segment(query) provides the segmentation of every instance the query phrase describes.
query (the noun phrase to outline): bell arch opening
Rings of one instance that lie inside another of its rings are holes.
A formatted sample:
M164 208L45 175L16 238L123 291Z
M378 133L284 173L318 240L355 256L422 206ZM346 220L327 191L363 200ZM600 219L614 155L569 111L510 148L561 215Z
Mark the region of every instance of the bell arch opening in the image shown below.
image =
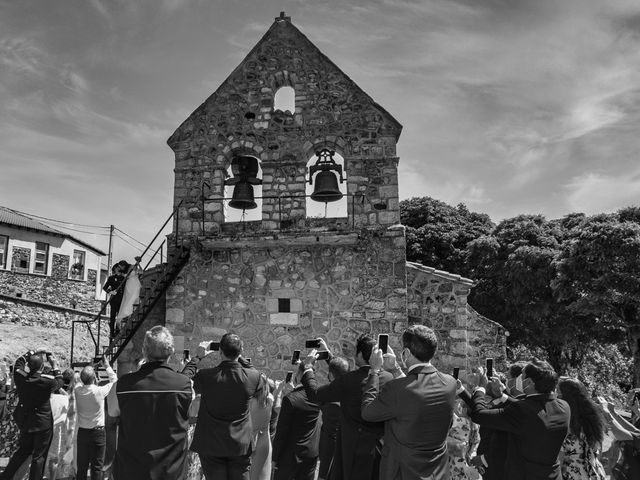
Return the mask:
M223 211L226 223L262 220L262 170L260 162L256 157L247 155L233 157L227 171L228 176L225 181Z
M306 187L305 191L306 199L306 218L346 218L348 214L347 182L344 158L335 151L324 149L313 155L307 163Z
M281 86L276 92L274 98L274 111L279 110L283 112L295 113L295 90L290 86Z

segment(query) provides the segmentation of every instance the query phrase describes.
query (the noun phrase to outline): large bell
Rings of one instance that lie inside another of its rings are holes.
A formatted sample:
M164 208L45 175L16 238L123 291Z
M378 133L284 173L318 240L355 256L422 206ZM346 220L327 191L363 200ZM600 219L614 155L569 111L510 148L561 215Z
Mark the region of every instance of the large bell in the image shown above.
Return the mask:
M315 178L315 185L313 193L311 195L311 199L318 202L323 202L325 203L338 201L343 197L343 193L339 190L338 181L336 174L328 170L320 170Z
M258 206L254 199L254 194L253 187L248 181L240 181L235 185L232 196L232 200L229 202L229 206L236 209L247 210L255 209Z

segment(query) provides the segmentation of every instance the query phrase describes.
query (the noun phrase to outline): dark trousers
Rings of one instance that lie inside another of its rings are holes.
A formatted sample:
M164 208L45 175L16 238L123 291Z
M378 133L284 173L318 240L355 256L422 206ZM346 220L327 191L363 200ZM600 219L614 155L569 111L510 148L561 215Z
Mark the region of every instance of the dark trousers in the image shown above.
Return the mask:
M250 472L251 460L249 455L230 457L216 457L199 454L201 464L206 480L250 480Z
M113 338L115 336L117 328L116 324L116 320L117 314L120 308L122 300L122 297L118 298L117 297L111 299L109 303L110 305L110 317L109 322L110 334L110 338Z
M48 429L36 432L21 432L18 449L11 458L5 470L0 476L0 480L11 480L16 472L31 454L32 457L29 480L41 480L43 477L45 463L53 435L53 427Z
M317 460L317 457L309 458L299 458L293 452L282 455L283 458L279 459L276 465L275 473L273 479L276 480L314 480Z
M104 428L92 429L87 429L79 428L77 439L77 477L82 480L86 479L88 467L91 467L91 480L102 480L103 476L103 468L106 446L106 434Z

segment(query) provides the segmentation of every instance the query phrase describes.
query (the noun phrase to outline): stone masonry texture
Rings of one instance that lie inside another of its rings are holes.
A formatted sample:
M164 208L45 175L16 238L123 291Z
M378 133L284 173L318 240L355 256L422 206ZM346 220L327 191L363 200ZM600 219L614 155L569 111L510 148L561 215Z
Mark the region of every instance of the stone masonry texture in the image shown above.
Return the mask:
M245 353L257 367L275 378L284 378L294 349L304 350L304 340L324 336L335 353L352 359L359 334L391 333L391 347L399 347L403 329L413 322L434 327L442 343L436 362L445 371L457 365L464 370L480 363L487 354L504 360L504 329L474 312L465 302L473 281L406 261L404 227L400 225L396 146L402 126L313 45L286 17L279 17L228 79L180 125L167 142L175 154L174 206L178 207L171 240L191 247L191 258L168 290L164 310L156 312L145 327L163 323L175 334L177 350L187 348L194 351L199 342L218 340L225 332L237 332L245 341ZM308 161L322 148L334 150L343 157L347 188L347 212L343 218L307 218L304 195ZM262 172L262 221L229 223L225 218L224 181L233 158L245 154L259 159ZM274 109L274 94L285 85L295 90L295 112ZM141 354L139 337L120 361L128 367Z

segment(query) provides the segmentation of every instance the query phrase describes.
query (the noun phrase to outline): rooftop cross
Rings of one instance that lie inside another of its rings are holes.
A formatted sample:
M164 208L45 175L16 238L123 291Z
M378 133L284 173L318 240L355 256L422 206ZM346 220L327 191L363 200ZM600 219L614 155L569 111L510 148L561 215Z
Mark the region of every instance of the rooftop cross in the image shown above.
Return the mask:
M283 10L281 13L280 11L280 16L275 18L276 21L286 21L290 22L291 21L291 17L290 16L286 16L286 14Z

